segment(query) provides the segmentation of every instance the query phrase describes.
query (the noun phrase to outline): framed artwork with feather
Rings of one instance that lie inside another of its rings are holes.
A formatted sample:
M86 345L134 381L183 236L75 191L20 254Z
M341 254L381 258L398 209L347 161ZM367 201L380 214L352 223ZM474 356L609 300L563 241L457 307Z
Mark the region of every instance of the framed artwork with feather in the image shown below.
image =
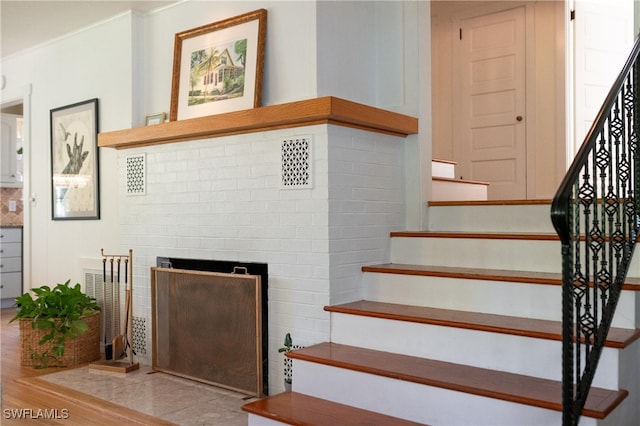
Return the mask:
M100 219L99 186L99 153L97 143L98 127L98 99L88 100L50 110L50 116L52 207L52 220L59 220Z

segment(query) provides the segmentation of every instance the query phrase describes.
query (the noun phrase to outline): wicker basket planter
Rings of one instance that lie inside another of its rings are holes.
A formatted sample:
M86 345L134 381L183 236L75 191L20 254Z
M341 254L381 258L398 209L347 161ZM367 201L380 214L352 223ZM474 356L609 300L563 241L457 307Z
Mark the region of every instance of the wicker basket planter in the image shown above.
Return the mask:
M52 342L48 342L43 345L39 345L39 341L47 334L47 331L32 328L32 319L28 318L23 318L19 319L21 357L21 364L24 366L40 366L44 364L47 366L71 366L90 362L100 358L100 313L98 312L93 315L83 318L87 323L89 327L86 333L74 339L67 339L65 342L65 350L62 357L55 357L52 353ZM46 360L42 360L42 355L47 352Z

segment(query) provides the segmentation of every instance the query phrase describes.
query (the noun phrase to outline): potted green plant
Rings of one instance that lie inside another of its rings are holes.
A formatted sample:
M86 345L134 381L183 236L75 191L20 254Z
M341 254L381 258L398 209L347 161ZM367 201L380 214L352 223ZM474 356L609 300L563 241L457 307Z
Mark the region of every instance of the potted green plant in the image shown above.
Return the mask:
M100 308L95 299L82 292L80 284L70 287L70 279L63 284L58 284L53 288L46 286L36 288L16 298L17 314L9 322L20 320L21 355L22 365L32 365L39 367L72 365L95 360L100 357Z
M292 359L285 355L292 350L303 348L297 345L293 345L291 334L287 333L284 339L283 347L279 348L278 351L280 353L284 353L284 385L286 391L290 391L292 384L293 364Z

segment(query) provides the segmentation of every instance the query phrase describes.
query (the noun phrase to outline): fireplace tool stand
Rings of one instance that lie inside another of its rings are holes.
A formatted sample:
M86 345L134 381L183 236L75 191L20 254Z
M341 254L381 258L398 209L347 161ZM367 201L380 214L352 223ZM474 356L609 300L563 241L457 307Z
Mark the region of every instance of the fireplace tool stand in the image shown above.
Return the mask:
M103 370L122 373L126 373L139 369L139 363L134 362L133 339L133 316L132 312L133 292L133 266L132 249L126 254L105 254L103 249L101 249L103 268L103 305L104 331L103 336L105 348L105 359L89 363L89 369ZM125 312L123 324L120 323L121 302L120 292L121 278L121 266L124 270L124 308ZM109 266L109 275L107 275L107 262ZM107 294L111 295L109 304Z

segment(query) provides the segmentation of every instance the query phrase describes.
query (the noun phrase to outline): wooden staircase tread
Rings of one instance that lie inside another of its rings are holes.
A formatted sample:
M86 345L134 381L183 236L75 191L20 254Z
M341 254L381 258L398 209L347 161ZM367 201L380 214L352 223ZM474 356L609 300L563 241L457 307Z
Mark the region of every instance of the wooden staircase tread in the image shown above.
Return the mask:
M370 265L366 265L361 268L362 272L425 276L482 280L535 284L554 285L562 285L562 277L561 273L556 273L532 271L508 270L482 268L454 267L428 265L402 264L386 263L388 264ZM623 286L623 290L640 291L640 278L636 277L627 277Z
M467 231L393 231L389 233L391 238L437 238L460 239L506 240L544 241L555 241L560 242L558 235L553 232L523 232L519 233L511 232L489 232ZM581 241L585 241L585 237L583 234L580 238ZM640 235L636 241L640 244ZM610 236L606 236L605 239L608 240Z
M562 323L558 321L545 320L510 316L427 307L361 300L354 302L338 305L324 307L326 311L330 312L364 316L450 327L535 338L558 341L562 341ZM640 338L640 329L626 329L611 327L605 343L606 347L622 349L628 346Z
M389 237L396 238L441 238L464 239L482 239L521 240L531 240L554 241L560 241L558 235L554 233L532 232L519 233L507 232L479 232L457 231L391 231Z
M373 350L326 342L287 353L288 357L361 372L482 396L559 411L562 411L562 382L503 372L411 356ZM600 419L605 418L629 393L625 390L609 390L592 387L582 414L585 416Z
M272 420L294 425L332 426L342 424L347 424L356 426L363 425L413 426L422 424L358 408L295 392L284 392L246 404L241 408L246 412L268 418Z
M450 178L446 177L432 176L432 180L435 181L439 181L457 183L461 183L473 185L489 186L491 184L488 182L462 179Z
M485 200L453 201L429 201L428 204L431 207L440 207L463 206L503 206L526 205L551 205L552 201L551 199L534 199L532 200Z
M455 165L459 164L457 162L452 160L440 159L432 158L432 162L447 164L451 165Z

